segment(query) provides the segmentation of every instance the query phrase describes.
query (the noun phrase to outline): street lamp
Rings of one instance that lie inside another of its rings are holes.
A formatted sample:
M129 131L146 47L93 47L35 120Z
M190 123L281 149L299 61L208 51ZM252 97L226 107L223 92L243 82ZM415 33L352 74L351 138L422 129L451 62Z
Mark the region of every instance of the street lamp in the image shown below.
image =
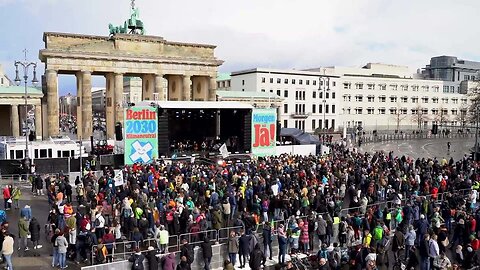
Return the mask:
M324 134L325 136L326 130L325 130L328 126L325 125L326 122L326 92L329 91L330 91L330 78L326 76L325 75L325 69L323 69L323 75L324 76L320 75L319 80L319 89L317 90L321 91L323 90L323 115L323 121L322 126L326 127L321 129L324 130Z
M25 108L25 160L26 166L28 166L30 161L29 160L28 140L28 136L30 132L27 120L28 120L28 95L27 91L28 75L29 67L33 66L33 78L31 82L35 87L38 83L38 80L36 76L36 70L37 64L34 62L28 62L26 58L27 50L24 50L25 57L24 61L15 61L16 75L14 82L18 87L22 81L19 75L19 67L23 67L23 74L24 88L25 94L24 96ZM35 116L38 117L40 116ZM27 172L28 174L28 169Z

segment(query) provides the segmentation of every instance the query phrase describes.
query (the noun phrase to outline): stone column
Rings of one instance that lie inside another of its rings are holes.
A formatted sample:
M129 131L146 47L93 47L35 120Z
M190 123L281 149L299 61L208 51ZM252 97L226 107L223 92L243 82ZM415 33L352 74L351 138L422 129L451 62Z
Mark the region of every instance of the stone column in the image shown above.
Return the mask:
M155 84L153 75L149 74L144 74L142 77L142 100L153 100L153 92L155 87L154 82Z
M217 85L216 78L214 77L210 77L209 79L209 83L208 100L211 101L216 101L216 95Z
M76 119L77 127L77 138L79 139L83 138L83 128L82 105L82 101L83 83L83 79L82 72L77 72L76 74L77 94L77 105L76 109L77 115Z
M182 100L187 101L191 101L191 77L188 75L184 75L183 78L183 87L182 96Z
M123 74L115 74L115 84L114 88L115 95L114 93L115 100L115 104L114 102L115 108L115 114L114 123L120 122L123 128L123 120L124 116L123 107Z
M43 130L42 129L42 108L40 104L39 105L35 105L35 127L36 139L41 139Z
M93 132L93 125L92 104L91 81L91 73L88 71L84 71L82 74L82 126L83 130L82 134L84 139L89 139Z
M58 88L58 79L56 70L46 70L47 95L47 99L48 131L48 136L55 136L59 135L59 111Z
M106 115L106 123L107 139L111 139L115 138L115 107L114 103L115 97L115 78L114 74L110 73L105 76L106 78L106 101L105 105Z
M161 74L157 74L156 73L154 83L155 81L155 87L154 92L158 94L158 99L159 101L163 101L165 100L165 96L163 84L163 75Z
M10 120L11 124L12 136L16 137L20 136L20 131L19 116L18 105L11 105L11 115Z

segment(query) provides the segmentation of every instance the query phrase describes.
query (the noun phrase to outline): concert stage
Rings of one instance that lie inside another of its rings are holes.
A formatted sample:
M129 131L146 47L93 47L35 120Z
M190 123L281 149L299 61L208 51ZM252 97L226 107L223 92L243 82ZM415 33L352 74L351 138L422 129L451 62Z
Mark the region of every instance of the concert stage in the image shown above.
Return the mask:
M196 153L203 155L214 152L218 154L220 146L224 143L227 145L228 151L243 153L251 151L252 125L252 113L253 107L248 104L237 102L185 101L142 101L135 106L152 106L158 108L158 156L189 155Z

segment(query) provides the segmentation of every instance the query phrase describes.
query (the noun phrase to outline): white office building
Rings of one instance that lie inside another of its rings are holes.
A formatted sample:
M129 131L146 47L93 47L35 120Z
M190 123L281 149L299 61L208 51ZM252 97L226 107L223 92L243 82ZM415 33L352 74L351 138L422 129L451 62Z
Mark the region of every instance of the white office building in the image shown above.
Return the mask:
M338 119L339 101L338 90L339 76L329 75L324 76L318 72L289 70L263 69L257 68L255 69L233 72L231 75L231 90L236 91L249 92L259 92L272 93L284 99L283 105L278 108L278 119L283 127L298 128L313 133L316 129L321 128L335 129L338 125Z
M343 67L331 67L312 69L302 71L288 70L263 69L259 68L231 73L231 90L240 91L271 92L283 98L284 102L279 111L279 117L282 127L292 127L299 128L308 133L325 129L341 131L344 127L354 129L361 127L365 130L407 130L430 129L433 123L461 126L467 122L467 113L470 102L468 93L472 87L476 87L478 83L470 81L447 81L431 79L425 79L421 73L412 74L406 66L402 66L370 63L361 68Z

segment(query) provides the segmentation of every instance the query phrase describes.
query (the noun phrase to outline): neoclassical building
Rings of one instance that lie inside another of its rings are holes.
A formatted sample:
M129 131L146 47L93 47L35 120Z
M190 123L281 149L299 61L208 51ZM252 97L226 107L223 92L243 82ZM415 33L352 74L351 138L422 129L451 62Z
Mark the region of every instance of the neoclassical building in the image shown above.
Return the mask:
M215 45L208 45L167 41L163 37L114 33L109 36L99 36L46 32L44 36L45 49L40 50L39 56L41 61L45 64L44 91L46 95L45 112L46 124L43 135L47 137L59 134L58 74L75 74L77 82L77 119L79 128L77 132L80 138L87 138L91 136L93 128L92 111L92 75L100 75L106 77L106 114L107 138L114 138L114 127L117 122L123 123L124 85L124 77L140 77L142 81L142 100L153 100L157 96L159 100L184 101L214 101L216 97L216 85L217 69L223 62L214 56ZM165 88L163 80L168 81Z

